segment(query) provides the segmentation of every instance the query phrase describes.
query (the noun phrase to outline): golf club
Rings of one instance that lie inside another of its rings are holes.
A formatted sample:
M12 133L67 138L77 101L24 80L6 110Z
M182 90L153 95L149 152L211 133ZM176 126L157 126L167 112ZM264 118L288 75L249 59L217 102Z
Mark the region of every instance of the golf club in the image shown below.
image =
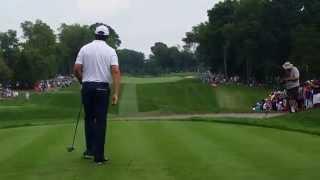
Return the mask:
M82 110L82 103L80 103L80 109L77 117L76 124L73 137L72 145L69 147L67 149L68 152L72 152L76 149L75 148L74 146L77 133L77 131L79 123Z

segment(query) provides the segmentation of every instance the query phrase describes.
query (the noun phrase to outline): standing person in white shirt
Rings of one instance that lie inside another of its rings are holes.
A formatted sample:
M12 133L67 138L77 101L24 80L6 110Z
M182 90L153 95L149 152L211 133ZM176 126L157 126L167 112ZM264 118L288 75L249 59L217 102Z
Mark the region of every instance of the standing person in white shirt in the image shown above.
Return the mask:
M113 87L112 104L115 105L118 103L118 97L120 89L120 81L121 77L119 68L118 57L115 50L110 47L106 42L106 41L109 36L109 30L106 26L102 25L96 28L95 34L96 40L82 47L75 62L74 73L77 78L82 85L82 102L84 106L85 116L85 126L86 150L83 155L84 158L88 159L94 158L94 162L98 164L102 164L108 160L104 155L104 149L106 132L108 108L110 91L109 87L113 82Z

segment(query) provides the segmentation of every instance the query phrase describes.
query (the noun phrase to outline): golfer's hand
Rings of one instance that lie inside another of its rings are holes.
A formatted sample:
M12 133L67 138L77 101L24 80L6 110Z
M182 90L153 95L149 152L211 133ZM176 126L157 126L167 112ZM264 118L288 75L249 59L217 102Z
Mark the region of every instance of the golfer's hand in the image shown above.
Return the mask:
M118 103L118 95L116 94L115 93L112 97L112 105L117 105Z

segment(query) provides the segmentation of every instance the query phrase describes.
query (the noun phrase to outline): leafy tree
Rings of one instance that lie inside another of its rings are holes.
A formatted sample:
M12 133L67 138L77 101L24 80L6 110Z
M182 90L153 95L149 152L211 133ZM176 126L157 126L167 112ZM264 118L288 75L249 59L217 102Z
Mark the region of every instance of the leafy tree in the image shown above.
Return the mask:
M239 75L244 79L248 80L253 78L262 81L268 81L277 75L283 62L289 60L300 65L306 73L315 74L317 70L311 68L310 64L315 64L315 59L319 59L319 55L314 51L318 48L319 39L317 35L319 31L320 8L319 1L313 0L243 0L226 0L216 4L213 8L208 11L209 21L194 27L191 32L187 32L186 37L182 40L186 43L186 47L196 47L196 54L199 60L215 72L223 72L227 76L235 74ZM310 57L309 53L313 53L314 58Z
M59 51L61 55L62 62L63 62L59 69L64 74L69 74L72 72L72 68L78 53L81 47L95 39L94 38L94 32L96 27L100 25L102 25L102 23L97 23L89 26L85 25L74 24L72 25L62 24L60 28L59 29L60 33L59 34ZM112 47L116 49L117 48L121 45L121 39L120 41L119 36L116 32L112 27L106 25L110 31L110 35L107 41L108 44Z
M21 25L23 32L24 37L26 41L23 45L23 48L20 59L17 63L15 70L17 80L26 82L31 84L39 80L43 79L47 79L56 75L57 71L57 58L56 54L57 50L56 41L56 37L52 29L45 23L38 19L35 23L28 21L22 23Z
M177 72L190 71L194 71L197 67L197 62L195 57L192 52L189 51L188 47L186 47L186 49L181 50L177 47L168 47L165 43L160 42L156 43L155 44L155 45L151 47L152 54L150 58L151 59L156 62L160 68L162 72L168 73L169 72Z
M154 46L151 47L151 52L152 50L153 55L151 55L151 59L153 59L157 61L160 66L165 72L169 72L171 67L173 67L173 63L174 63L170 57L169 58L168 46L165 44L161 42L156 42Z
M72 69L76 58L79 51L81 47L90 42L94 39L94 35L92 31L89 26L82 26L78 24L69 25L65 24L62 24L59 29L60 33L59 34L59 46L58 44L60 54L61 64L60 68L59 69L62 74L68 74L72 73Z
M109 37L107 41L108 45L109 45L115 49L119 48L121 44L121 41L119 36L115 30L110 26L106 24L102 23L95 23L90 26L90 28L94 33L95 28L101 25L105 25L109 30Z
M13 30L8 30L8 31L4 33L0 33L0 48L3 54L3 57L4 61L6 64L10 69L14 69L17 61L19 58L19 52L20 54L19 47L19 41L17 37L17 32Z
M120 67L122 72L132 74L142 74L144 69L145 60L145 56L143 53L128 49L120 49L122 50L118 50L117 52L119 59Z
M6 64L3 58L1 52L0 54L0 82L3 82L8 80L13 77L11 76L13 75L11 70Z

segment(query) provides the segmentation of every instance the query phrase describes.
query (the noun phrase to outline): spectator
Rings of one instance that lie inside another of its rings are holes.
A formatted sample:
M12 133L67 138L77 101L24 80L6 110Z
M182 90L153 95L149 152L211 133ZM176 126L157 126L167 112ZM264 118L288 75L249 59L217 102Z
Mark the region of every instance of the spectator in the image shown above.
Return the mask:
M311 83L312 82L308 81L305 83L304 90L304 98L305 108L308 109L312 108L313 106L313 92L312 88Z
M285 71L285 77L280 81L285 85L287 92L289 103L289 108L290 112L294 113L295 112L298 110L298 104L297 100L298 100L300 81L299 82L300 76L299 69L289 62L287 62L282 66Z
M28 92L26 92L25 95L26 100L30 100L30 93Z
M314 107L320 107L320 80L316 80L312 81L311 85L313 89L313 101Z

